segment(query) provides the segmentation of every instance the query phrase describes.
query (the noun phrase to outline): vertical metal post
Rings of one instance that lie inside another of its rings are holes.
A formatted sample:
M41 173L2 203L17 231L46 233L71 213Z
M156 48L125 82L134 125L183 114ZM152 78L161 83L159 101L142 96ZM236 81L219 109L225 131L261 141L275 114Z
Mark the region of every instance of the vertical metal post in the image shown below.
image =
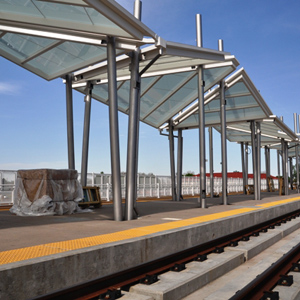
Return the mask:
M297 145L296 148L296 154L295 152L296 160L296 177L297 193L299 193L300 192L299 187L299 145Z
M297 145L295 149L296 166L296 181L297 189L297 193L299 193L299 145ZM297 118L297 113L294 113L294 129L296 135L298 133ZM300 115L299 116L300 118Z
M88 159L89 137L90 127L90 121L92 94L92 84L89 82L87 82L86 93L84 100L85 102L84 124L83 136L82 153L81 174L81 185L86 187L87 183L87 179Z
M202 18L201 14L196 14L196 36L197 46L199 47L203 47L203 43L202 28Z
M66 82L66 104L67 124L67 131L68 151L68 168L71 169L75 169L75 164L74 143L74 136L73 115L73 107L72 86L72 74L67 74L65 78Z
M277 150L277 164L278 178L278 185L279 183L279 179L281 175L280 160L280 152L281 151Z
M180 201L182 197L182 192L181 194L182 186L182 167L183 149L183 144L182 129L178 129L178 142L177 161L177 201Z
M284 194L288 195L289 193L288 177L288 144L289 143L285 142L285 154L286 160L285 158L286 166L286 180L285 191L286 193Z
M268 192L270 192L270 188L268 182L268 178L270 178L270 148L266 146L265 147L265 159L266 173L267 189Z
M172 120L170 120L169 123L169 142L170 158L170 162L171 180L172 200L175 201L176 201L176 187L175 172L175 168L174 149L174 142L173 127Z
M282 151L282 172L284 187L284 194L287 195L288 195L287 191L288 191L287 170L286 152L286 147L284 139L281 139Z
M257 149L257 181L258 199L256 200L261 200L261 131L260 129L261 127L259 122L257 122L256 125L256 131Z
M220 83L220 104L221 124L221 142L222 162L222 201L224 205L227 205L227 154L227 150L226 129L226 110L225 89L225 84L223 79Z
M214 186L213 169L213 128L211 127L208 128L209 136L209 148L210 166L210 198L213 198L214 194Z
M268 182L268 155L267 151L268 147L267 146L263 147L265 148L265 168L266 172L265 170L266 175L267 191L270 192Z
M243 182L243 194L246 194L246 170L245 161L245 157L244 142L241 142L241 160L242 166Z
M128 125L128 134L127 157L127 169L126 192L126 201L125 220L133 220L133 212L136 194L137 161L136 157L137 157L138 130L137 130L139 123L139 110L138 112L139 104L140 87L139 66L139 49L135 49L137 50L131 52L131 62L130 69L131 73L130 86L129 118Z
M245 182L247 186L248 184L248 172L249 174L248 169L249 169L248 156L249 155L248 150L249 144L247 143L249 142L245 143L245 170L246 178Z
M257 178L257 158L256 153L257 155L256 146L255 127L255 122L253 121L252 120L250 124L251 130L251 136L252 152L252 156L253 174L253 179L255 196L255 200L258 200L258 191L257 187L258 183Z
M271 174L271 158L270 153L270 149L268 146L268 175L270 178Z
M220 108L221 130L221 141L222 163L222 201L224 205L227 205L227 154L227 150L226 129L226 109L225 88L225 83L223 79L220 83ZM218 50L220 51L224 51L224 47L223 42L224 41L220 40L218 42Z
M199 152L200 160L199 158L200 166L200 200L201 208L206 208L206 166L205 155L206 157L205 148L205 120L204 97L204 84L205 86L203 68L200 64L198 67L198 93L199 115ZM197 44L198 48L203 46L202 37L202 24L201 15L197 14L196 17Z
M140 104L139 106L140 98L140 85L139 66L139 62L140 48L138 47L133 51L131 53L131 61L130 70L131 74L130 85L129 118L128 125L128 133L127 156L127 166L126 189L126 201L125 220L133 220L133 215L134 209L136 205L137 191L138 158L139 140L139 126ZM141 1L136 0L134 6L134 15L137 19L141 20Z
M111 157L112 184L112 192L114 207L114 217L115 221L122 221L122 204L121 187L120 164L119 141L118 107L117 96L116 63L115 37L107 37L107 49L108 71L108 86L109 108L109 115L110 135Z
M290 179L290 185L292 191L293 189L293 159L291 156L289 159L289 163Z

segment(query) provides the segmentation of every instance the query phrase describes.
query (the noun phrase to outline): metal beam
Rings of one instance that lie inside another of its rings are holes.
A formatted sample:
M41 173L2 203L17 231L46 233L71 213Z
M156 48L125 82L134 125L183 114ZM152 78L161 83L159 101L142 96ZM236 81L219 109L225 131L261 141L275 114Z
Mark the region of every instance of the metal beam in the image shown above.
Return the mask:
M119 141L118 107L117 98L116 63L116 58L115 37L107 37L107 50L108 70L107 68L108 76L108 83L109 105L109 116L110 136L111 158L112 185L112 191L114 207L114 219L117 221L122 221L122 208L121 185L120 164Z
M68 168L71 169L75 169L75 164L74 143L74 136L73 115L73 106L72 85L72 76L71 74L67 74L65 80L66 78L66 105L67 125L67 131L68 151Z
M86 95L84 100L85 102L84 124L83 137L82 153L81 174L81 185L86 187L87 183L88 158L89 138L90 126L91 102L92 100L92 90L93 86L89 81L86 88Z
M178 132L178 141L177 160L177 201L180 201L182 198L182 192L181 194L182 186L182 176L183 150L183 144L182 129L179 129Z
M22 66L23 65L28 62L41 55L62 44L65 42L63 41L56 41L52 43L48 46L36 52L22 61L21 62Z

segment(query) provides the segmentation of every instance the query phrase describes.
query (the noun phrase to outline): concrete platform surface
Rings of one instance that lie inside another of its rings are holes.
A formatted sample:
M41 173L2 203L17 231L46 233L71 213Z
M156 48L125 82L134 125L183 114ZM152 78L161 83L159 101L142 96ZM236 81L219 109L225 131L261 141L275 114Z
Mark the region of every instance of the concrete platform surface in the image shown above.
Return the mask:
M8 210L0 211L0 252L15 249L42 244L69 240L117 232L123 230L137 228L145 226L161 224L202 216L229 211L242 208L254 208L258 205L265 204L276 201L292 198L300 195L294 194L287 196L278 196L277 193L262 193L262 200L257 201L253 200L254 195L235 195L229 196L228 201L230 205L221 205L221 198L207 199L207 209L201 209L196 198L189 198L179 202L175 202L170 200L145 200L137 203L137 208L140 216L136 219L131 221L115 222L113 219L113 205L104 203L102 207L86 213L58 216L28 217L21 217L11 214Z
M179 202L173 202L169 200L139 202L137 207L140 215L138 219L131 221L117 222L113 221L113 206L109 204L88 213L60 216L32 217L20 217L13 215L8 211L0 211L0 299L28 299L82 282L101 277L136 266L209 241L278 216L282 215L300 208L300 195L296 194L280 197L274 193L262 193L262 201L253 201L253 195L246 196L242 195L229 196L229 206L220 205L221 198L207 199L208 209L201 209L196 198L192 198ZM18 285L18 289L13 288Z

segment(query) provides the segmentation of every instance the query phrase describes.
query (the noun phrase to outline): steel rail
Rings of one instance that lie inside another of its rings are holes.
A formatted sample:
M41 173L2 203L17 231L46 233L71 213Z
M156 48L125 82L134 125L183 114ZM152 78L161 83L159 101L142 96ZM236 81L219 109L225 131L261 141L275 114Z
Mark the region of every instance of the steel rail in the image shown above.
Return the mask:
M293 263L297 263L300 259L300 243L293 248L287 253L281 257L278 261L273 264L267 269L247 285L241 290L240 290L232 297L228 300L249 300L264 299L264 292L270 293L275 286L281 281L282 276L287 274L291 270ZM281 285L288 285L287 281L285 280Z
M126 270L104 277L93 280L44 295L31 299L34 300L46 300L50 299L61 300L72 300L101 299L115 299L115 296L110 297L110 292L119 290L121 288L128 291L130 286L140 282L147 283L147 276L156 276L164 272L169 271L173 266L173 270L176 271L176 267L195 260L197 261L201 261L205 260L207 255L211 253L220 253L224 251L223 248L227 246L236 246L239 241L248 241L250 236L258 236L260 232L265 232L278 226L296 217L300 217L300 210L295 211L256 225L231 234L172 255L150 262L138 266L130 269ZM107 297L99 298L99 295L107 294ZM244 299L249 299L247 298L234 298L231 300Z

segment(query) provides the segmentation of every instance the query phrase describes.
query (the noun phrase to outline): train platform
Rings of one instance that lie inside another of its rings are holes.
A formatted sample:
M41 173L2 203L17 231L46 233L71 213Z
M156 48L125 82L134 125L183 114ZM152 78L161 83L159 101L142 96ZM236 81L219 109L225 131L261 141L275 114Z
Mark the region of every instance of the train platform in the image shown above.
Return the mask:
M253 200L254 195L232 195L227 198L230 205L221 205L221 198L207 198L207 209L200 209L197 198L187 198L179 202L175 202L168 199L151 199L137 202L139 217L132 221L117 222L113 220L113 205L104 203L101 208L86 212L70 215L34 217L21 217L11 214L8 210L0 209L0 299L28 299L83 282L88 281L130 268L218 238L290 212L300 208L300 195L290 191L291 195L278 197L278 193L262 193L262 200L257 201Z

